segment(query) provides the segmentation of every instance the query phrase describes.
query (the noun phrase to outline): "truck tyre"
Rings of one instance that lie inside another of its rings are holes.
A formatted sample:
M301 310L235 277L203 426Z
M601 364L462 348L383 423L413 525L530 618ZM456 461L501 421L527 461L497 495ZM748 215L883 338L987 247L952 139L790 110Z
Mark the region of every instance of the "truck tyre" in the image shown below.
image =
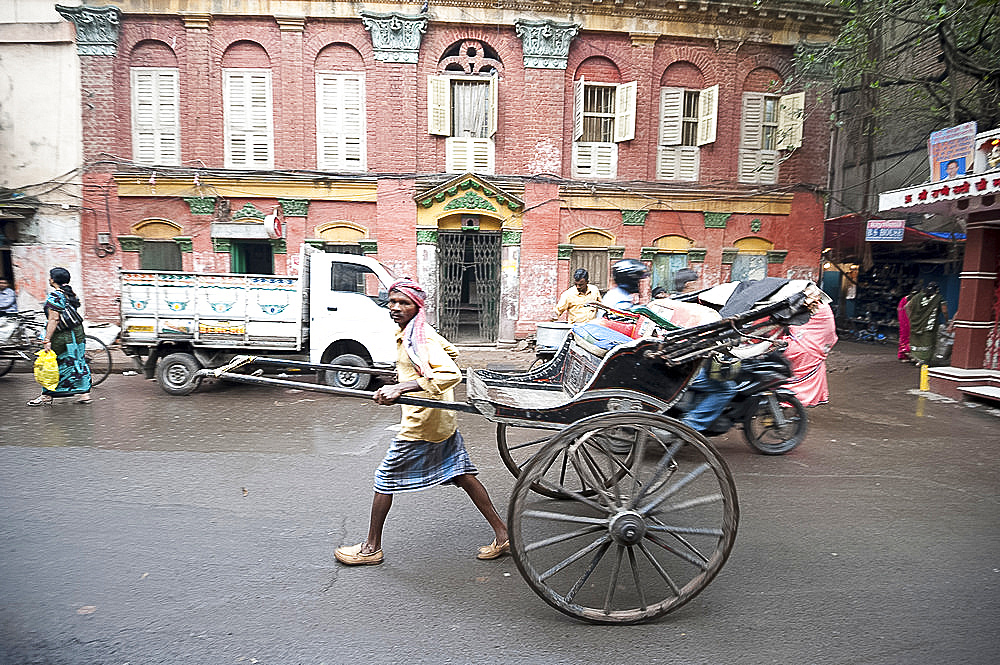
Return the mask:
M201 369L200 363L191 355L187 353L172 353L159 360L156 367L155 374L156 379L162 390L171 395L180 396L191 394L199 385L202 380L194 375Z
M371 380L371 374L355 373L347 371L328 371L322 371L322 379L327 385L340 388L363 390L367 388ZM343 354L331 360L329 364L368 368L368 363L360 356L353 354Z

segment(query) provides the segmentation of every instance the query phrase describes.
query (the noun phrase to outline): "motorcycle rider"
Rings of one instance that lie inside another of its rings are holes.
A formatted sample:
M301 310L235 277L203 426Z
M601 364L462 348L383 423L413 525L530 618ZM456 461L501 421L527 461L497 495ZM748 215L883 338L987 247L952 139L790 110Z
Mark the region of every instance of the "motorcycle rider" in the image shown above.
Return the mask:
M604 306L623 311L629 311L635 306L641 280L649 276L649 271L644 263L636 259L624 259L613 264L611 272L615 286L604 295L601 302Z

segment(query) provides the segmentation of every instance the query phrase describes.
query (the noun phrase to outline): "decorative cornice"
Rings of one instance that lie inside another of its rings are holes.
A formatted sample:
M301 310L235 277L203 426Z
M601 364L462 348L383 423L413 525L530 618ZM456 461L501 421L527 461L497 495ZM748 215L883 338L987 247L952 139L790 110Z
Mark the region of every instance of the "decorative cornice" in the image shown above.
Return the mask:
M189 236L177 236L172 239L177 243L179 248L182 253L189 253L193 252L193 238Z
M380 61L402 63L417 63L422 34L427 30L427 14L409 15L396 12L380 13L361 11L360 14L363 27L370 32L375 59Z
M269 242L272 248L272 252L275 254L287 254L287 246L285 238L279 238L277 239L269 239Z
M735 259L739 252L738 248L723 248L722 253L721 264L726 265L731 265L734 263Z
M640 260L647 261L652 261L655 257L659 250L657 247L642 247L640 250Z
M524 202L519 198L501 189L489 181L474 174L465 174L452 179L428 191L416 194L414 198L423 208L430 208L451 198L443 209L451 209L462 206L454 203L461 191L472 190L481 191L483 197L494 200L498 206L505 206L515 213L523 208ZM496 207L490 208L482 207L470 209L487 209L497 211ZM472 192L468 192L460 197L466 199Z
M140 252L141 250L143 238L141 236L129 235L121 235L117 236L122 252Z
M705 228L720 228L725 229L727 225L727 221L731 217L731 213L704 212L704 222Z
M242 219L251 219L262 220L265 218L265 214L248 201L241 209L233 213L231 219L234 221Z
M377 241L373 240L359 240L358 243L361 249L364 254L376 254L378 251L377 245Z
M624 257L625 248L622 246L608 246L609 260L618 260Z
M417 244L437 244L438 240L438 229L416 229L416 240Z
M637 32L631 32L629 34L631 41L633 47L638 47L653 46L661 35L659 33Z
M762 220L758 218L754 218L750 223L750 228L751 232L756 233L760 231L762 227Z
M785 260L789 250L768 250L767 253L767 264L782 264Z
M707 252L707 249L703 248L693 248L688 250L687 254L689 262L696 262L703 263L705 260Z
M646 218L648 214L648 210L622 210L623 224L627 226L644 226Z
M318 249L323 249L326 241L320 238L317 239L313 238L308 238L303 240L303 243L311 247Z
M485 198L479 194L473 191L467 191L464 195L452 199L444 206L444 210L466 209L475 210L486 210L496 212L497 208Z
M231 251L231 239L222 237L212 237L213 251L219 253L227 253Z
M186 30L209 30L211 26L212 16L210 13L187 12L180 12L183 25Z
M292 216L307 217L310 200L300 199L285 199L279 198L278 200L281 207L283 215L287 217Z
M305 16L277 16L276 14L275 19L281 32L303 32L304 30L306 20Z
M522 231L515 229L502 229L501 234L502 238L501 242L502 246L521 246Z
M560 23L550 20L531 20L519 18L515 20L515 32L522 41L524 67L543 69L566 69L569 48L572 41L579 31L581 25L574 23Z
M190 213L193 215L209 215L214 214L216 202L216 197L183 197L183 199L189 206Z
M79 55L89 55L112 56L116 55L120 31L122 12L115 6L97 7L90 7L84 6L70 7L55 5L56 10L61 16L75 25L76 33L77 51Z
M557 260L567 260L571 258L574 247L572 244L557 244Z

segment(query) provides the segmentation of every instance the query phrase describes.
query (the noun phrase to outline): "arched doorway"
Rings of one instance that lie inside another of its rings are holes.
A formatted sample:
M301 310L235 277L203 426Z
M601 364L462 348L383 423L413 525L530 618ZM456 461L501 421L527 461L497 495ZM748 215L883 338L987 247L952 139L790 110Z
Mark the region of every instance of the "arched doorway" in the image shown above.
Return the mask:
M484 215L465 212L441 217L438 222L438 264L440 307L438 318L438 328L444 337L454 342L491 344L496 342L498 335L500 292L501 229L499 220Z

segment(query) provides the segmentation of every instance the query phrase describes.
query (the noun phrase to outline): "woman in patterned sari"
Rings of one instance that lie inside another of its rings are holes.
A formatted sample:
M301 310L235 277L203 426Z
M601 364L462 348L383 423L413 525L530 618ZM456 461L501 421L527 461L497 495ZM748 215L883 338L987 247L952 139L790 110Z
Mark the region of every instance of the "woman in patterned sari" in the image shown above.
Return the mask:
M41 395L26 403L30 406L50 405L55 397L75 397L76 402L90 404L91 374L85 358L85 335L82 323L64 330L60 323L60 315L69 307L77 310L81 304L79 299L70 285L70 272L64 268L57 267L50 270L50 284L55 290L48 295L44 308L47 320L44 341L44 350L53 350L57 355L59 374L59 381L54 390L44 389Z

